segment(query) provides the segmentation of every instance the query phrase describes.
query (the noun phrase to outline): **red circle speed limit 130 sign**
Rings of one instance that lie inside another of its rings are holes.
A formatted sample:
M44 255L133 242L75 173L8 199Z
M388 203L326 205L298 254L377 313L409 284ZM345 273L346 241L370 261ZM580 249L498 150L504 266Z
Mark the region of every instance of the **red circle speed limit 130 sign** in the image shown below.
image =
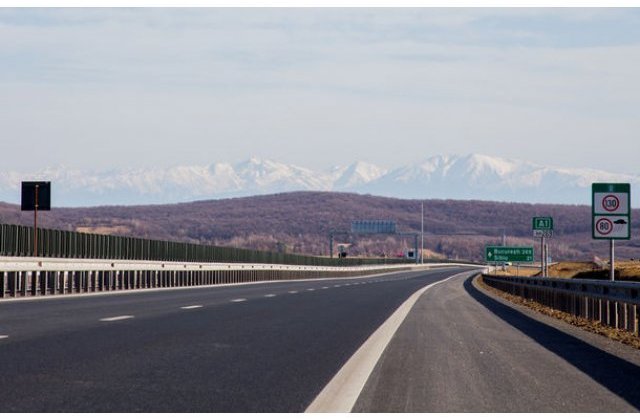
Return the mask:
M618 209L620 205L620 201L616 195L612 195L610 194L605 196L602 200L602 205L603 209L609 212L614 212Z
M605 236L609 235L613 230L614 225L612 221L610 219L606 218L603 217L596 220L595 225L596 232L600 235Z
M605 215L616 214L625 215L629 213L630 209L630 205L629 194L625 193L607 192L603 193L594 193L594 203L593 213L596 214L607 214Z
M631 185L628 183L592 183L592 238L606 240L623 239L628 241L631 237Z

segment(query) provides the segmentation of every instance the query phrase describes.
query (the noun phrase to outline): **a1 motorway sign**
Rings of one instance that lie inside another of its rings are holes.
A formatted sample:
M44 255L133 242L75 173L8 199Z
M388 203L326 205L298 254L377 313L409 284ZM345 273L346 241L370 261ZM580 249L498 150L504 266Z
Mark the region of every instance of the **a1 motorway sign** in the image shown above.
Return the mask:
M548 238L553 236L553 230L554 226L552 217L534 217L532 220L533 233L534 237L539 237Z
M594 183L592 186L592 233L593 239L630 239L630 221L631 211L630 204L631 200L630 193L630 184L612 184Z
M514 247L492 246L486 246L485 251L485 260L488 262L534 262L534 252L533 247Z
M551 217L534 217L532 220L533 226L533 230L553 230L553 218Z

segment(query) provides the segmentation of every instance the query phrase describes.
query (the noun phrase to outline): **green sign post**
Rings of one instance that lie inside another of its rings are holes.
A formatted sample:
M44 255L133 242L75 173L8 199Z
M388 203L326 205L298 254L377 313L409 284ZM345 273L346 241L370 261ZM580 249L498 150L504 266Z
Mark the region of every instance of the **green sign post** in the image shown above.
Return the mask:
M547 265L548 261L548 248L544 240L553 236L554 223L552 217L533 217L532 221L533 235L534 237L541 238L540 246L541 266L541 274L544 278L548 276L548 269Z
M493 246L486 246L485 251L485 260L488 262L534 262L534 251L533 247L515 247Z
M631 236L631 209L630 184L626 183L594 183L592 186L592 237L596 240L610 240L610 279L615 281L615 257L614 246L615 239L629 240Z

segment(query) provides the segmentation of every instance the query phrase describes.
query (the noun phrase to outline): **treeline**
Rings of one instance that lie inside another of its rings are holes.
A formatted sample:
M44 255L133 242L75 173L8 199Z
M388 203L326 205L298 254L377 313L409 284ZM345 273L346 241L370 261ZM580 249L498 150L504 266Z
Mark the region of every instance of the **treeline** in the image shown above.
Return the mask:
M420 232L420 201L398 199L343 193L317 192L292 193L154 206L116 206L85 208L58 208L48 212L41 212L39 219L42 227L237 247L318 255L328 255L328 235L331 230L340 231L349 230L351 221L363 219L394 219L402 232ZM607 242L591 240L591 210L589 206L548 205L450 200L425 200L425 247L430 254L450 258L483 259L484 245L501 243L504 231L509 244L536 244L531 234L531 217L536 216L553 216L555 224L555 236L550 242L553 256L560 259L590 259L595 255L606 258ZM336 235L336 242L349 243L349 255L394 257L413 245L413 238L396 236ZM21 213L18 206L0 203L0 223L33 225L33 213ZM640 258L640 240L618 241L617 252L621 258ZM633 237L638 238L640 211L634 210L632 218Z

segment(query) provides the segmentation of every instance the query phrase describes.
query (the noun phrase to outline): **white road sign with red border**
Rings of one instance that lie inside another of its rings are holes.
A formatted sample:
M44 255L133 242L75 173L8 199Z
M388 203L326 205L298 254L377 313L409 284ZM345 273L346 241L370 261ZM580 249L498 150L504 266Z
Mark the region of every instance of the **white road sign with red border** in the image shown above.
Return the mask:
M624 239L629 237L629 231L630 227L629 222L629 217L625 216L595 216L594 237L598 238L617 239Z
M631 210L630 206L631 200L630 196L631 192L630 184L626 183L592 183L592 238L609 240L618 239L630 239Z
M605 193L594 193L594 213L599 214L612 214L610 215L618 214L625 215L629 213L629 194L616 192L609 192Z

